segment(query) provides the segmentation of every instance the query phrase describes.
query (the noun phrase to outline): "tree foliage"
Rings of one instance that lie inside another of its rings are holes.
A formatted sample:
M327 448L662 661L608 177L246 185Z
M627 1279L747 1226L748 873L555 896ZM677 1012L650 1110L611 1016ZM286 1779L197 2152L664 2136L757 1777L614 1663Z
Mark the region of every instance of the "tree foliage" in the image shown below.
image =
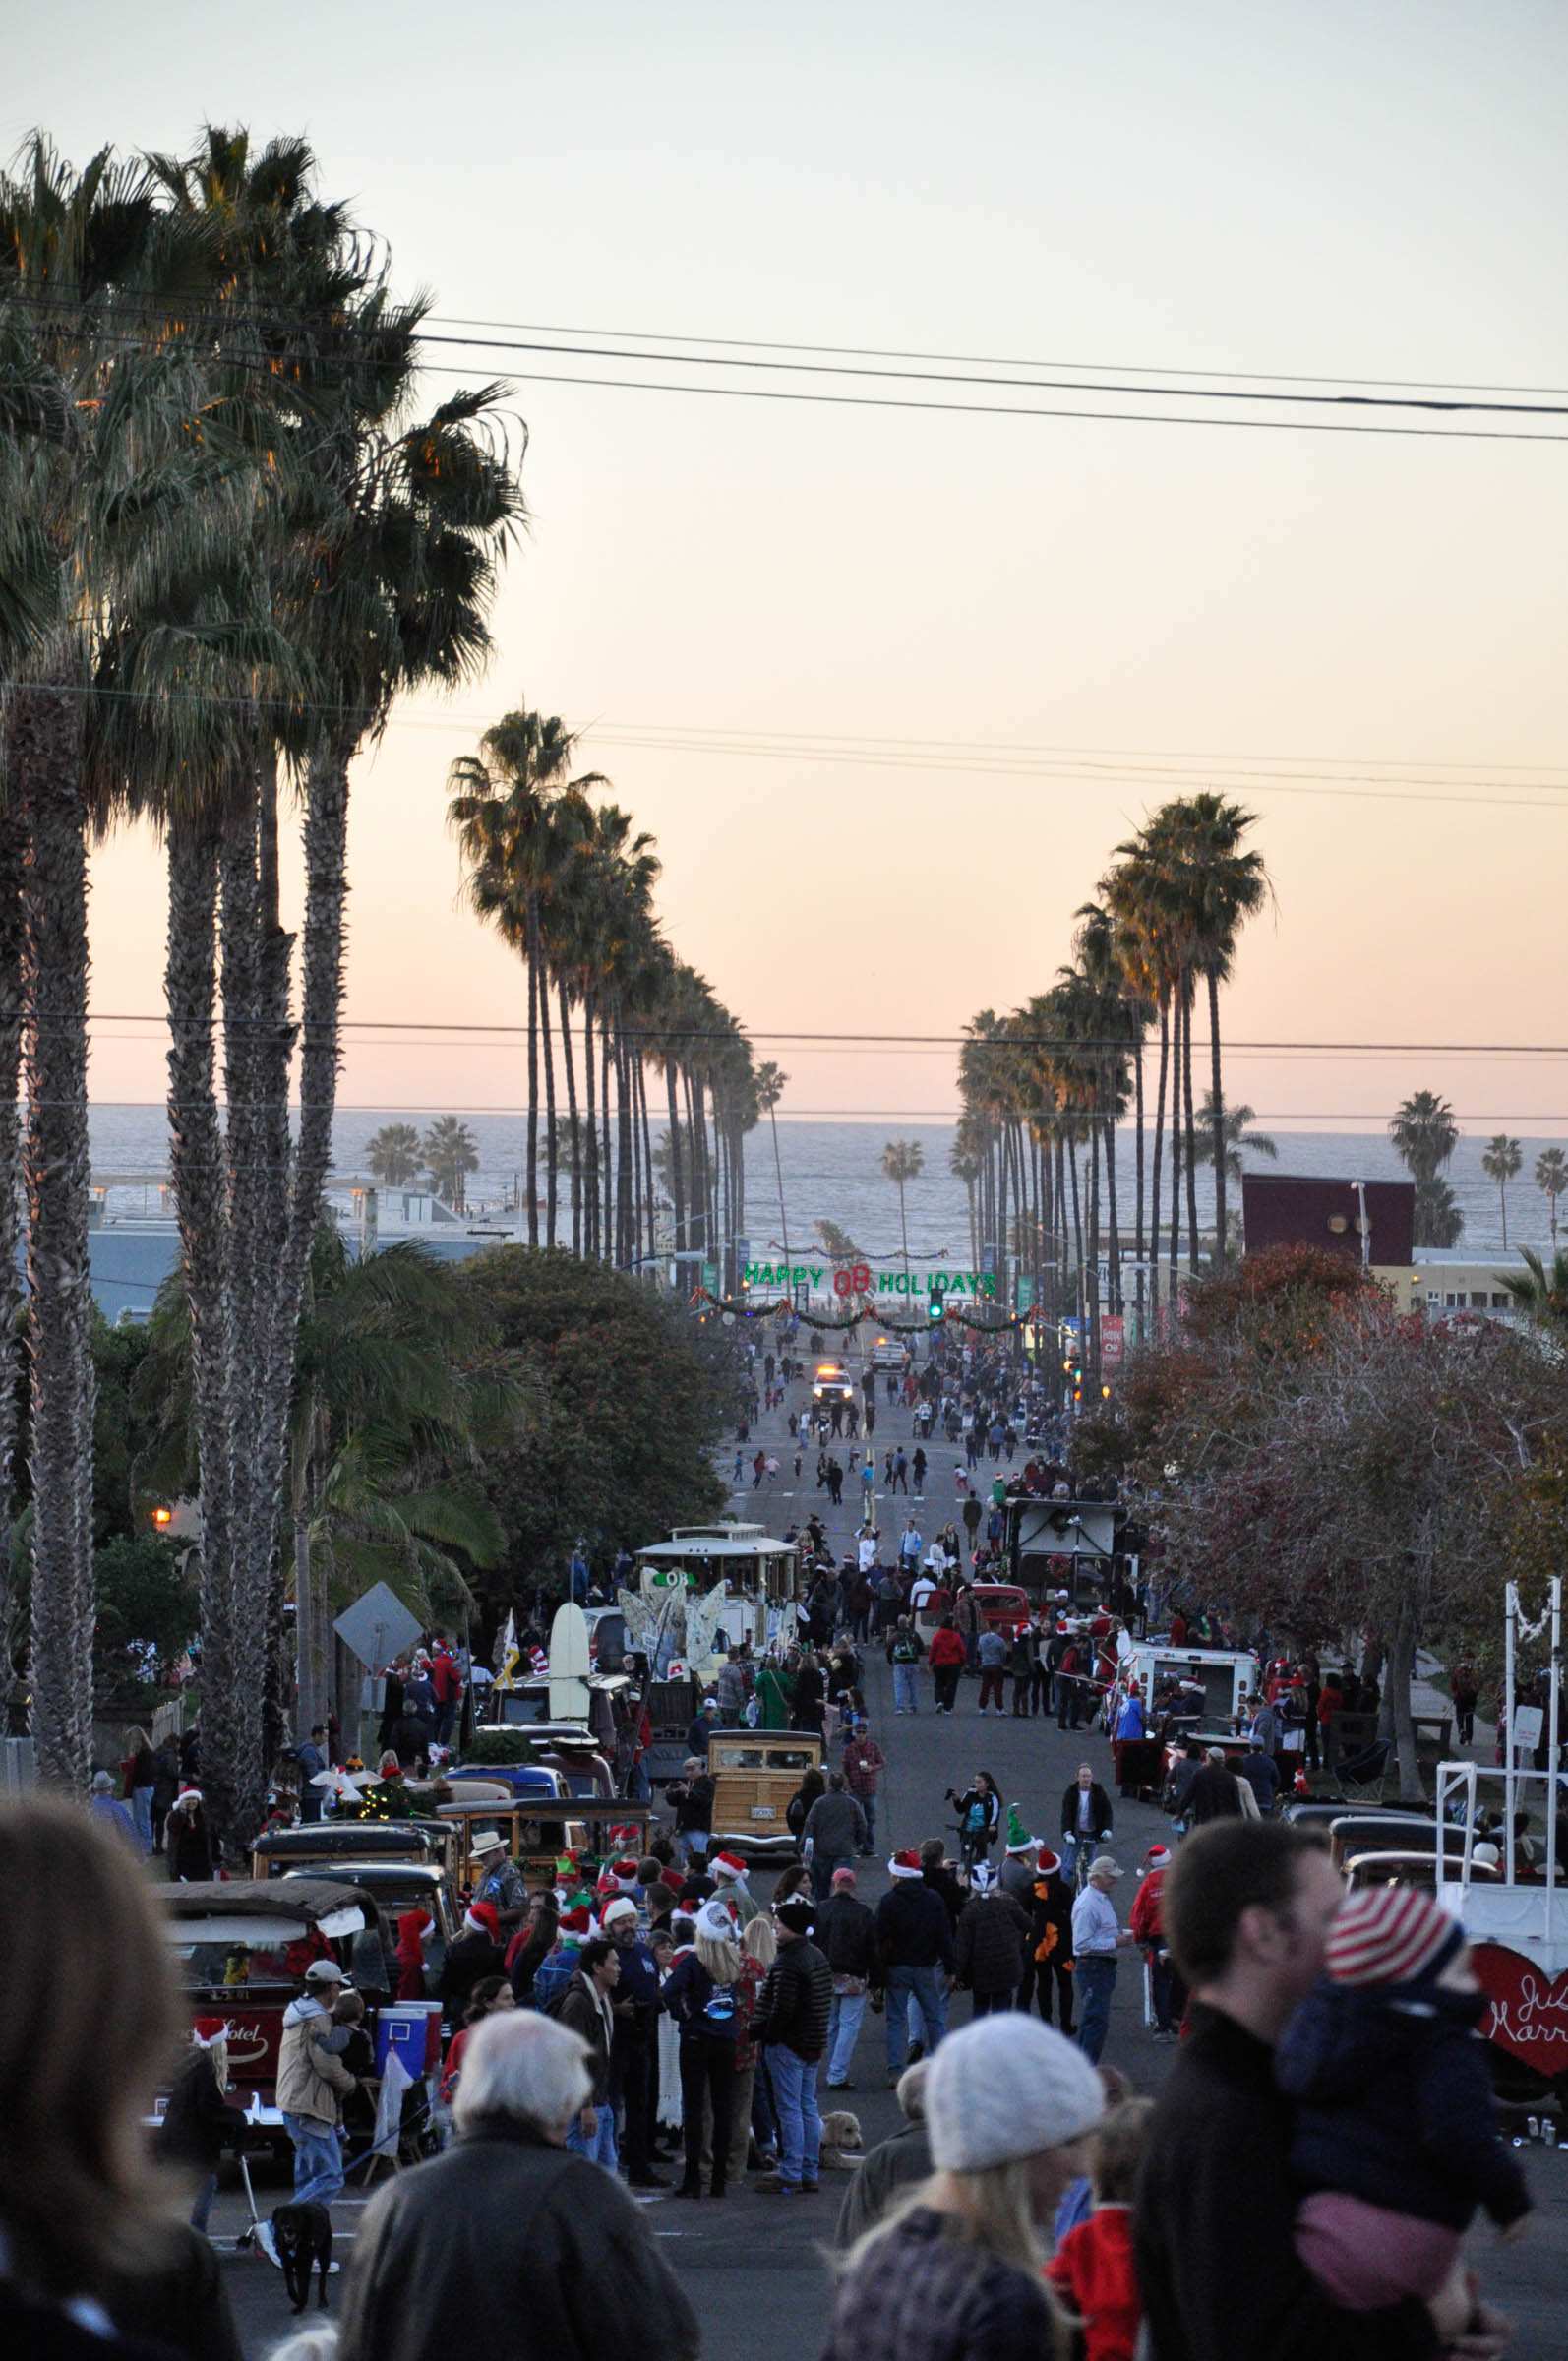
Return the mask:
M594 1567L605 1572L618 1545L661 1537L674 1525L713 1516L725 1499L710 1457L735 1388L727 1335L717 1327L697 1327L633 1279L566 1254L501 1246L462 1265L462 1285L531 1388L529 1413L514 1444L487 1451L484 1474L490 1497L510 1540L504 1569L478 1579L476 1590L498 1610L534 1582L562 1592L573 1543L583 1535Z

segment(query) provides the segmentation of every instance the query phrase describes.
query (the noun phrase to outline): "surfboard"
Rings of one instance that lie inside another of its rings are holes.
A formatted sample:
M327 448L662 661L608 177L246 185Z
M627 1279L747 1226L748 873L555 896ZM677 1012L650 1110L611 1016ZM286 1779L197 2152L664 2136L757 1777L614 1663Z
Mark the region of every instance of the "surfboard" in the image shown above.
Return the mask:
M559 1607L552 1621L549 1650L550 1720L587 1723L589 1711L588 1677L590 1668L589 1633L581 1606L570 1602Z

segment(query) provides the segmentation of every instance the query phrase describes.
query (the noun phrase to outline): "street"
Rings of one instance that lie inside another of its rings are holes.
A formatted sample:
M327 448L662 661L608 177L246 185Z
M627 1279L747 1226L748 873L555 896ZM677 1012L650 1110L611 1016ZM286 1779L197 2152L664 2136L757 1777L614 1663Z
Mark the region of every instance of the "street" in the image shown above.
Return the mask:
M828 2173L819 2198L784 2204L740 2190L722 2206L675 2207L658 2197L643 2201L666 2255L693 2289L710 2361L798 2361L820 2349L831 2290L822 2255L846 2180ZM889 1852L939 1833L954 1841L946 1788L963 1786L979 1767L994 1774L1006 1803L1016 1802L1028 1827L1056 1847L1063 1790L1086 1758L1109 1786L1109 1749L1099 1732L1061 1733L1051 1719L979 1718L973 1679L964 1681L955 1717L941 1721L930 1709L930 1676L922 1669L918 1718L892 1718L890 1673L880 1650L867 1651L867 1694L873 1727L889 1761L877 1806L875 1860L861 1864L860 1898L874 1906L888 1884L883 1864ZM1560 2352L1561 2260L1568 2251L1568 2162L1561 2151L1534 2146L1522 2151L1539 2209L1522 2246L1495 2250L1484 2227L1472 2235L1472 2254L1489 2295L1507 2308L1515 2322L1517 2361L1544 2361ZM815 1508L840 1553L859 1520L855 1447L836 1445L852 1476L836 1517L814 1486L815 1446L806 1456L804 1490L797 1487L780 1413L763 1422L762 1440L782 1463L776 1483L735 1493L733 1513L764 1522L775 1534ZM1142 2023L1140 1970L1134 1955L1119 1965L1106 2055L1142 2091L1156 2090L1176 2054L1156 2044ZM261 2261L243 2257L224 2265L250 2361L258 2361L290 2323L280 2275ZM868 2149L895 2128L899 2118L884 2067L884 2019L868 2011L855 2059L853 2107ZM1116 1801L1113 1850L1127 1873L1116 1899L1124 1920L1147 1846L1171 1835L1165 1815L1150 1807ZM928 1443L927 1495L907 1502L927 1538L956 1510L952 1471L962 1456L939 1438ZM878 1405L874 1444L910 1439L909 1414L885 1404ZM907 1511L903 1496L877 1500L877 1519L889 1556ZM336 2204L337 2256L346 2264L363 2196ZM241 2200L226 2189L213 2215L214 2233L231 2234L242 2223ZM282 2201L282 2185L258 2174L258 2198L264 2209ZM958 1995L954 2021L966 2021L969 2001ZM805 1389L791 1389L797 1412Z

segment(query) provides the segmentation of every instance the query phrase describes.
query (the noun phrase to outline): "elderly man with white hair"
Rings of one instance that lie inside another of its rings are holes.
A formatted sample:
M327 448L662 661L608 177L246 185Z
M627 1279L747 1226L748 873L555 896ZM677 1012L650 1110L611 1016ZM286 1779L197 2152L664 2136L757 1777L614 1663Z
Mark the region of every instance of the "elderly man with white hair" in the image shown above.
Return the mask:
M337 2361L448 2361L453 2343L504 2361L601 2361L605 2353L635 2353L638 2361L695 2361L700 2333L692 2306L652 2241L638 2207L614 2177L565 2147L566 2133L587 2102L592 2082L585 2043L552 2019L520 2010L482 2020L467 2046L455 2109L457 2140L444 2154L388 2182L366 2210L346 2278Z

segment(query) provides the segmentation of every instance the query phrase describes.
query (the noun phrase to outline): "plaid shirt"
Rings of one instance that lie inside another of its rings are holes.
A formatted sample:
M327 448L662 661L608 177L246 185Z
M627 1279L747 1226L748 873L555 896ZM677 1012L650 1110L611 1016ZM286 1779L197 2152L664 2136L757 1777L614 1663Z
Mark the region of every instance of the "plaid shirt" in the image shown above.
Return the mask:
M875 1795L880 1773L885 1766L885 1758L874 1739L857 1737L847 1741L843 1755L843 1768L849 1789L857 1795Z

